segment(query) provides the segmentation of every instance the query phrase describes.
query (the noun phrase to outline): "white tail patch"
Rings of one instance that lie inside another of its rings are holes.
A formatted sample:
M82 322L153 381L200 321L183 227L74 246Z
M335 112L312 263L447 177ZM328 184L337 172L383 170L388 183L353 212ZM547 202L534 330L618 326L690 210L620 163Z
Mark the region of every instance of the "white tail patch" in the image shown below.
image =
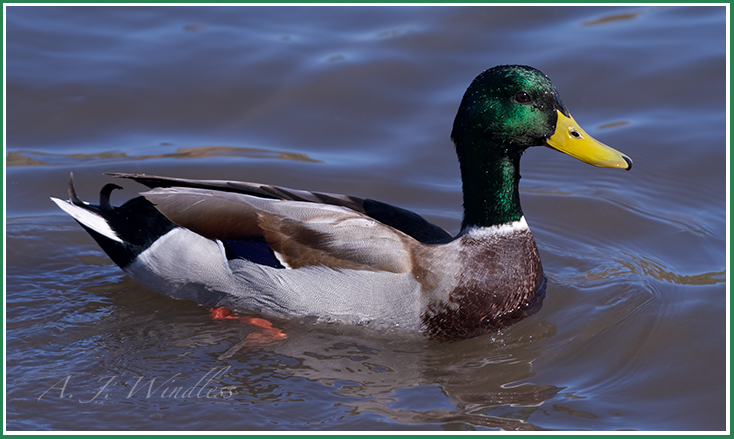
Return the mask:
M57 206L78 221L87 227L108 238L117 242L124 243L111 228L106 220L101 216L93 212L73 204L67 201L51 197L51 200L57 204Z

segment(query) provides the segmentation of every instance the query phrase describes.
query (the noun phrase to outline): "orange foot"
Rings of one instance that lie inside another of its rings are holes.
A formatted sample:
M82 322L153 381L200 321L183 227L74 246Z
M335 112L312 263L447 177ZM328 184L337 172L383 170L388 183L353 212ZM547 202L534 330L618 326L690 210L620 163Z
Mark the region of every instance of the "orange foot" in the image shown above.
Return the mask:
M256 331L247 335L243 344L251 347L264 346L275 342L287 338L287 335L277 328L273 327L271 322L261 318L250 317L246 316L233 316L231 310L224 308L216 308L209 309L210 317L214 319L236 319L243 323L249 324L256 327Z

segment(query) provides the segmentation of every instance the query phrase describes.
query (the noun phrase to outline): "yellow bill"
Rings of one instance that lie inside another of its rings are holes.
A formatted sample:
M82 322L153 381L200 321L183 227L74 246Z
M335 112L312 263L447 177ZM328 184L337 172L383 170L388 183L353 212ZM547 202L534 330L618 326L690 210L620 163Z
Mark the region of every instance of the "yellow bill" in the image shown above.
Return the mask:
M632 160L627 156L604 144L596 140L590 136L582 129L578 125L573 118L558 111L558 119L555 132L551 137L546 140L546 146L557 150L594 166L600 167L619 168L629 170L632 166Z

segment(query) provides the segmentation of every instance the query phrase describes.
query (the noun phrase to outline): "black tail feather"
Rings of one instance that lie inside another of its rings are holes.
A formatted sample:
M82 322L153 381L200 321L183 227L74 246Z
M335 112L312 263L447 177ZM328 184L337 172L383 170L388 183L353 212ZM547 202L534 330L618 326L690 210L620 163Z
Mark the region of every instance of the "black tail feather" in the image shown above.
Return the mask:
M108 183L101 189L100 194L100 201L99 205L101 210L109 211L114 210L110 203L110 197L113 190L117 189L122 190L123 188L116 184Z
M68 188L68 192L70 201L75 205L82 207L86 206L84 202L77 196L74 185L74 176L72 171L70 177Z

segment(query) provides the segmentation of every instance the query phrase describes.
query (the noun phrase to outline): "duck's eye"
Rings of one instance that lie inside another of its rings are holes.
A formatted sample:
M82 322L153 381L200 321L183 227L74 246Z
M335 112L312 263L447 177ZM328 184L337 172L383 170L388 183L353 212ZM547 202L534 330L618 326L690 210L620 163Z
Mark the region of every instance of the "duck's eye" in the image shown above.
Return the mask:
M531 99L527 92L521 91L515 94L514 98L516 102L523 104L530 103Z

